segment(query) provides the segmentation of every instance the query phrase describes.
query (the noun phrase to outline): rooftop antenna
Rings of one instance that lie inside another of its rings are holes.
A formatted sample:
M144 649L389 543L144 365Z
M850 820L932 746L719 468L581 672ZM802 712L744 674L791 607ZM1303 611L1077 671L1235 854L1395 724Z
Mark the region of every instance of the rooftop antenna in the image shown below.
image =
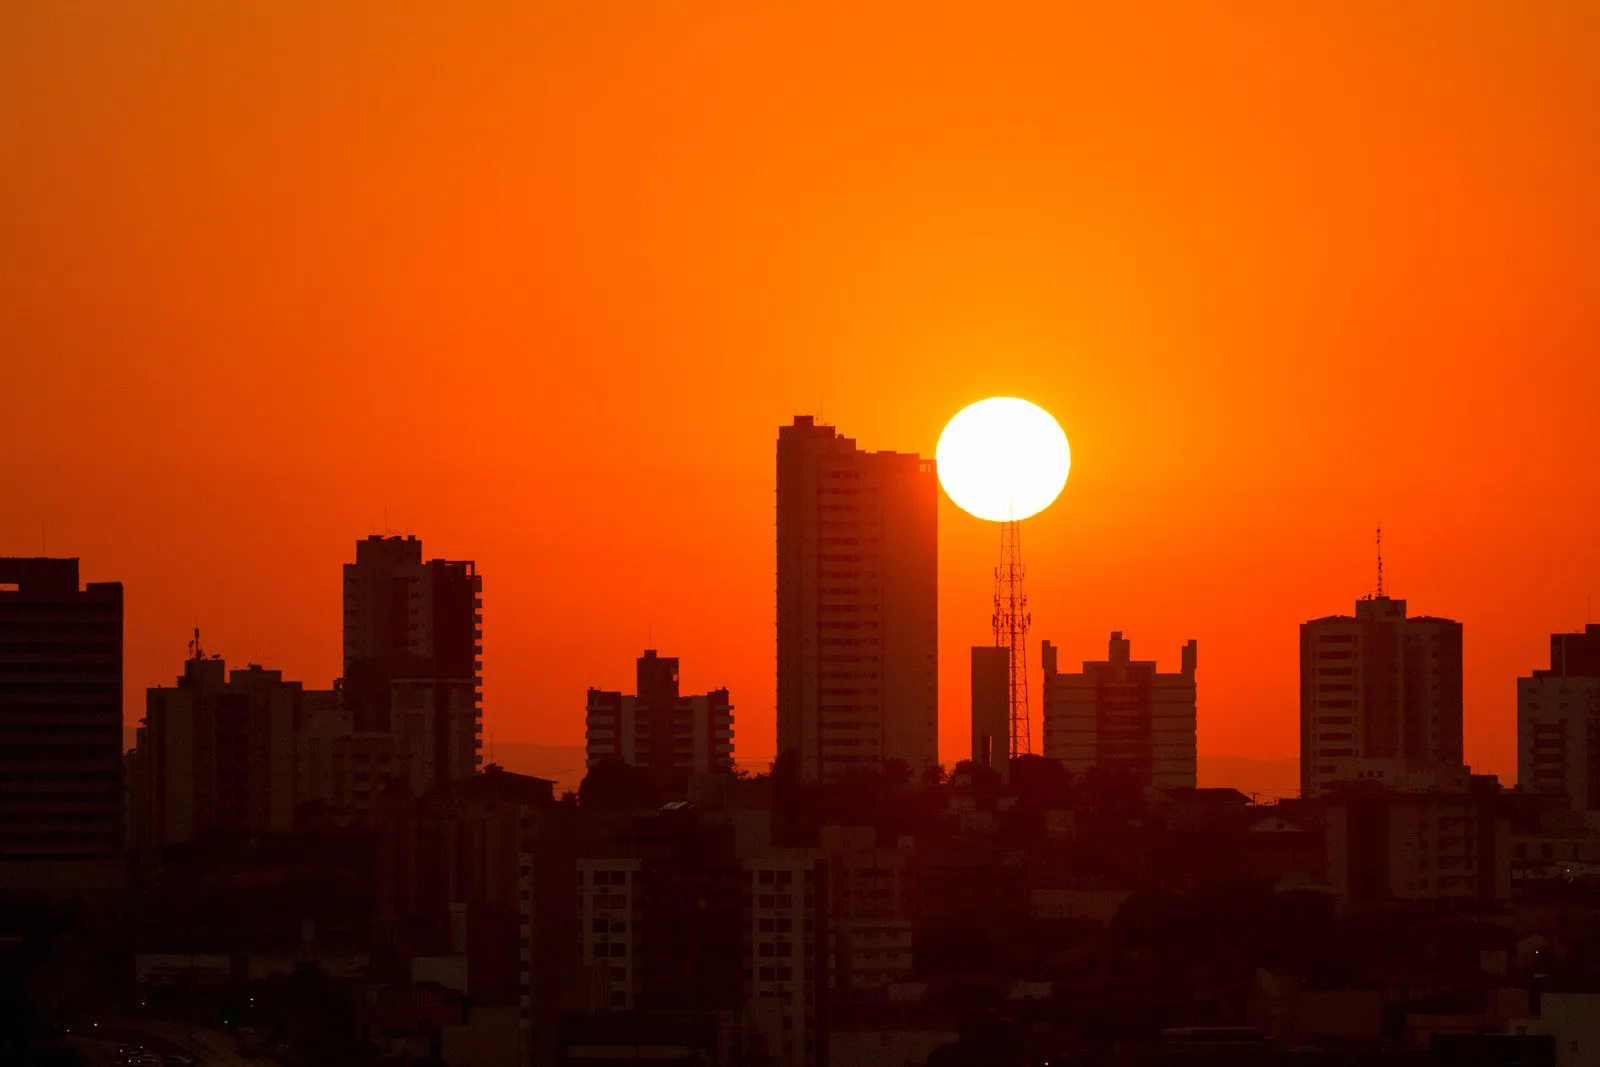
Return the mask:
M190 659L197 660L203 658L200 633L200 629L197 622L193 630L193 637L189 645Z
M1382 531L1381 523L1377 526L1376 535L1377 567L1377 582L1376 597L1381 598L1385 597L1384 586L1384 575L1382 545Z

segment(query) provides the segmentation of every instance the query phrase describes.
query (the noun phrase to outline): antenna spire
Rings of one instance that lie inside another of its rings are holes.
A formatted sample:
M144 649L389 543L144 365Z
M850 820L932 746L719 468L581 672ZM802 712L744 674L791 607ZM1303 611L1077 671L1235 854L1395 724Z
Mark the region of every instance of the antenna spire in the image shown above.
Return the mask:
M1381 523L1377 526L1376 535L1376 555L1377 577L1376 596L1382 599L1385 595L1384 586L1384 573L1382 543L1382 530Z
M1009 648L1009 666L1010 758L1032 753L1030 723L1026 647L1027 634L1031 621L1023 585L1024 571L1021 552L1019 522L1014 519L1001 523L1001 565L994 570L996 579L993 622L996 646Z

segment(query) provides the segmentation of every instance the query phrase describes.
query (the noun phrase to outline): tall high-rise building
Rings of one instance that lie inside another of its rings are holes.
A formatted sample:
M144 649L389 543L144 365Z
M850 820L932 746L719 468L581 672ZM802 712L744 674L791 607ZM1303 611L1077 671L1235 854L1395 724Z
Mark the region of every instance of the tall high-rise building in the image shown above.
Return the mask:
M482 580L472 561L422 560L422 543L414 536L371 536L357 542L355 562L344 565L344 695L359 733L393 731L410 735L423 750L411 754L433 769L434 785L473 774L481 761Z
M1600 624L1588 624L1582 633L1560 633L1551 635L1550 667L1518 680L1518 783L1523 790L1544 794L1565 796L1576 810L1600 810Z
M779 752L797 754L802 778L827 781L901 760L916 772L937 763L937 481L933 462L912 454L861 451L852 440L804 415L780 429L777 450L777 719Z
M1110 635L1108 661L1084 661L1082 673L1058 673L1056 648L1049 642L1043 642L1044 696L1044 752L1078 775L1094 767L1125 772L1143 785L1159 788L1193 788L1196 784L1197 691L1196 687L1197 641L1191 640L1183 647L1180 673L1159 673L1155 661L1132 661L1130 642L1118 631Z
M124 881L122 700L123 594L121 583L79 583L79 561L74 558L0 558L0 889L87 890L115 888Z
M1432 776L1458 777L1462 764L1462 625L1458 622L1437 617L1406 617L1406 600L1377 595L1357 601L1355 616L1332 616L1309 621L1300 626L1301 724L1301 787L1303 797L1319 797L1333 781L1356 780L1406 788L1408 781L1426 789Z
M652 648L636 661L636 694L589 689L586 713L586 755L588 767L613 756L631 764L659 771L678 771L704 774L731 769L733 761L733 710L726 687L699 695L682 695L679 691L679 660L675 657L661 657Z

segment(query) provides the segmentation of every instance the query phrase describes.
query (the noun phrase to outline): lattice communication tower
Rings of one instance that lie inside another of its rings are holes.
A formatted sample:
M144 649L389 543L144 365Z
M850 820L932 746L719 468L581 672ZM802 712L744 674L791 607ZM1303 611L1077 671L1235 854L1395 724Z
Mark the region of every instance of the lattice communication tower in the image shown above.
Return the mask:
M1010 756L1014 757L1032 753L1029 707L1026 642L1031 622L1023 580L1025 571L1021 558L1020 523L1014 519L1001 523L1001 563L995 570L995 586L993 623L996 646L1009 648L1009 664Z

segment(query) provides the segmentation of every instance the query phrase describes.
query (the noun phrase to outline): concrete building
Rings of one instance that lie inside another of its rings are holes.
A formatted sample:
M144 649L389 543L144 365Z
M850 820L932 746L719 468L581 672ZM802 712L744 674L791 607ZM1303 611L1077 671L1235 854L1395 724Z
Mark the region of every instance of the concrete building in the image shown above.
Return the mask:
M145 718L138 732L134 819L140 853L153 858L169 846L194 842L209 833L256 835L293 832L299 803L310 798L303 793L297 742L300 730L333 707L333 692L306 693L301 683L283 680L281 672L252 665L229 672L221 657L205 657L196 644L175 686L147 689Z
M581 962L589 968L590 1012L635 1012L735 1013L739 1007L745 965L741 955L742 874L735 857L734 829L727 821L706 819L691 805L681 803L619 823L582 848L577 859Z
M679 694L679 659L659 656L652 648L636 661L636 694L588 689L586 716L586 764L591 767L603 759L616 757L634 765L664 772L710 773L732 769L734 744L733 710L726 687L699 695Z
M1600 624L1588 624L1583 632L1551 635L1550 667L1518 680L1518 783L1525 791L1564 797L1573 810L1600 811Z
M1555 1067L1589 1067L1600 1062L1600 994L1588 993L1542 992L1539 997L1539 1013L1535 1017L1512 1020L1508 1028L1511 1033L1519 1035L1546 1035L1554 1038Z
M435 789L439 773L436 699L446 699L445 712L459 727L445 733L444 765L460 772L474 757L472 723L477 713L472 682L392 681L388 730L358 730L355 712L336 690L311 690L257 665L230 671L219 656L192 655L174 686L149 688L135 749L129 754L130 848L148 861L157 861L166 847L195 841L210 832L233 834L292 833L306 820L369 824L376 812L378 798L397 780L415 797Z
M1155 661L1132 661L1130 642L1119 632L1111 633L1108 661L1084 661L1082 673L1068 674L1057 672L1057 650L1050 642L1043 642L1044 694L1044 755L1057 759L1077 775L1095 766L1127 772L1142 784L1160 789L1196 786L1196 684L1197 642L1192 640L1183 647L1180 673L1159 673Z
M1487 906L1509 900L1511 893L1511 836L1509 819L1501 810L1499 784L1492 776L1474 776L1464 791L1403 793L1372 787L1347 786L1333 789L1317 802L1323 811L1328 887L1343 906L1358 906L1396 901L1448 901Z
M535 954L534 833L553 805L553 782L492 767L416 798L403 790L389 790L378 800L373 937L389 958L408 962L414 981L431 980L470 996L475 1009L491 1009L502 1022L500 1042L510 1038L515 1063L534 1062L536 1021L548 1026L560 1010L540 983L567 977L552 953ZM566 926L559 938L570 953L574 931ZM571 901L570 879L561 880L560 900ZM547 973L534 974L535 959L541 960ZM549 910L549 893L539 903Z
M973 764L989 768L998 774L1002 783L1009 780L1010 756L1009 648L997 646L976 646L971 649L971 720L972 738L970 758Z
M823 1033L819 1023L823 986L818 981L819 962L826 959L827 932L827 867L812 850L773 847L742 855L744 936L750 959L743 987L743 1025L751 1048L771 1058L765 1062L794 1067L812 1067L819 1062Z
M0 890L111 890L125 884L122 713L123 683L123 590L120 583L79 583L79 560L71 558L0 558Z
M861 451L852 440L806 416L797 416L792 425L781 427L777 446L777 716L779 752L797 752L803 779L833 780L855 772L880 770L887 761L903 761L917 774L937 763L937 515L938 487L933 463L912 454Z
M580 961L591 971L591 985L600 994L589 1010L625 1012L635 1010L637 997L634 952L636 933L633 920L638 909L635 894L641 861L635 856L582 856L577 861L579 912Z
M820 852L827 862L830 941L827 963L831 988L840 991L883 990L912 971L913 918L909 872L910 838L888 848L877 844L875 827L828 826L821 829Z
M1301 790L1303 797L1319 797L1332 782L1412 774L1434 768L1456 769L1462 765L1462 628L1460 622L1434 617L1406 617L1406 601L1379 595L1357 601L1355 616L1330 616L1301 624Z
M359 733L418 729L417 708L428 709L425 729L433 735L422 753L412 747L436 786L475 773L481 761L482 580L472 561L422 560L422 544L415 536L371 536L357 542L355 563L345 563L343 619L344 678L342 690ZM396 726L397 709L405 723ZM418 695L431 688L431 696Z

